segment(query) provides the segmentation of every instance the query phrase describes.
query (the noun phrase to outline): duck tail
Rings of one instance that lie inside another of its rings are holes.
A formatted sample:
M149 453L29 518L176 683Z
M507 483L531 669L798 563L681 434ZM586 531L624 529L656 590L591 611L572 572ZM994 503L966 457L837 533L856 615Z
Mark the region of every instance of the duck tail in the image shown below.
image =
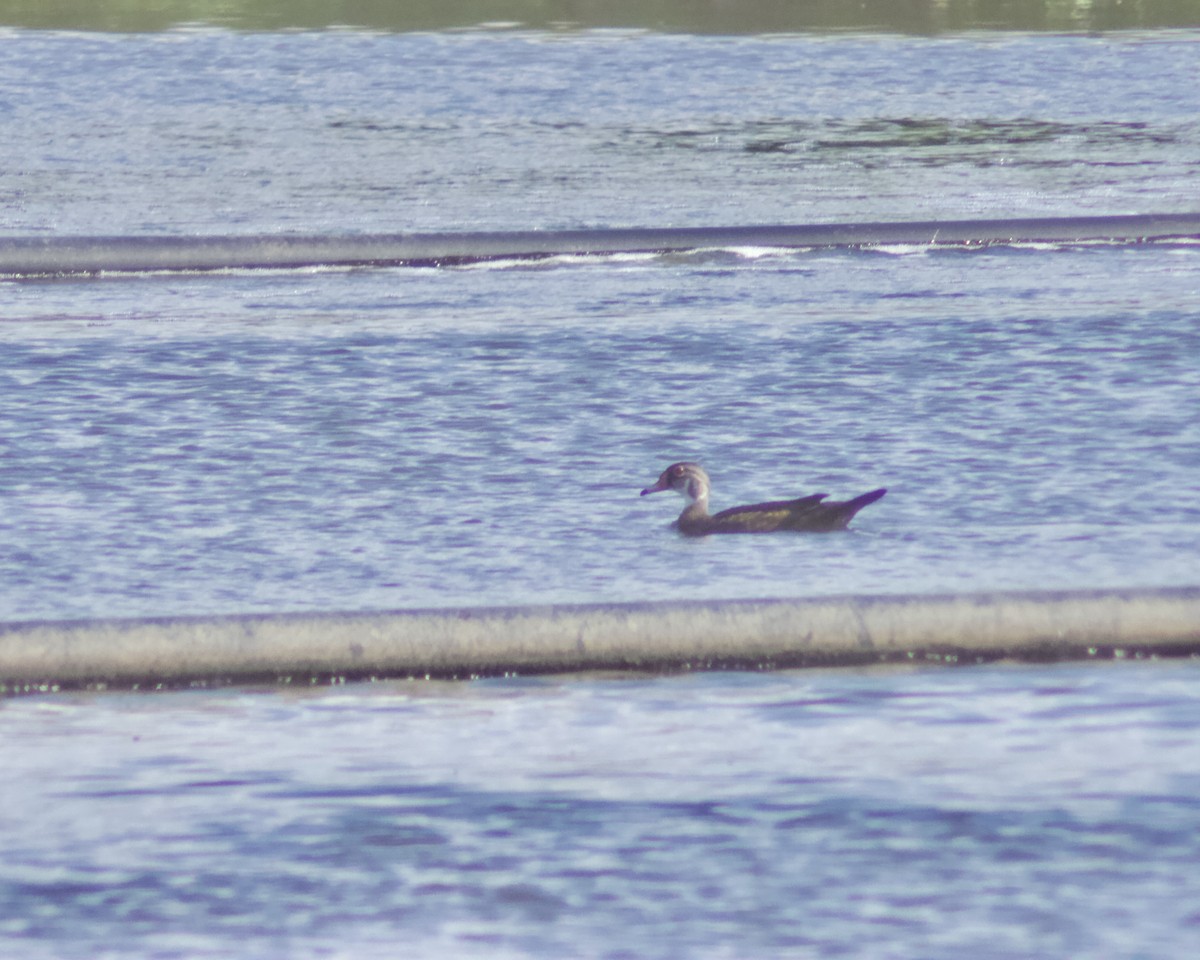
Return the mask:
M860 495L842 503L836 504L838 521L844 526L862 509L882 498L887 492L886 488L880 488ZM828 506L835 506L833 503Z

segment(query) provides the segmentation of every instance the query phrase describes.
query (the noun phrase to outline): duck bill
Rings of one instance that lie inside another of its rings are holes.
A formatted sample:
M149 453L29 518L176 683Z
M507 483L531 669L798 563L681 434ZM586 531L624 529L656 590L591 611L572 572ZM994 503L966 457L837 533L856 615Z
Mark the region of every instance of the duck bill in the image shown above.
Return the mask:
M669 489L669 486L660 479L660 480L651 486L646 488L641 491L640 495L644 496Z

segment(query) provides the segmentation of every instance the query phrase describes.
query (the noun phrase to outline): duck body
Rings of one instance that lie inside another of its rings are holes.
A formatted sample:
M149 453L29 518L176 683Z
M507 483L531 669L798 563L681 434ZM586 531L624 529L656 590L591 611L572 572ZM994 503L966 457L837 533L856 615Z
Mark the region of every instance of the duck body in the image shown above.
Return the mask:
M675 490L689 502L675 523L681 533L687 536L703 536L712 534L763 533L782 531L809 532L827 532L844 530L858 511L884 496L886 489L877 489L846 501L827 501L827 494L819 493L793 499L730 508L715 514L708 513L709 479L706 473L697 463L681 462L668 467L655 484L641 491L642 496L666 490Z

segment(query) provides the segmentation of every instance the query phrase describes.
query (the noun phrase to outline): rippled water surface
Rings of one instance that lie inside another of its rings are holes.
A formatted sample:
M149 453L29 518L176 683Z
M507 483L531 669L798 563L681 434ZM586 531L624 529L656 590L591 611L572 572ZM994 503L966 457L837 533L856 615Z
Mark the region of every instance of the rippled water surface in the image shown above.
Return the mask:
M1200 568L1200 246L1160 243L854 251L721 250L430 269L325 270L0 281L0 619L703 598L1192 585ZM1200 931L1197 666L1186 662L954 670L378 684L343 690L59 694L0 702L0 952L33 957L572 956L1185 957ZM287 33L182 30L142 36L11 31L0 37L0 115L17 135L0 144L0 232L18 236L506 229L1172 212L1193 208L1200 138L1195 109L1196 34L689 37L627 32ZM889 487L846 536L682 540L668 526L681 501L636 496L671 460L700 459L714 478L714 505Z
M8 325L3 477L9 509L1 520L0 602L10 617L782 595L1010 588L1193 584L1200 559L1200 510L1195 496L1200 455L1200 334L1194 311L1200 253L1196 248L1098 248L969 252L733 254L504 268L101 280L88 284L23 284L10 292L31 318ZM840 496L887 485L889 496L863 513L852 536L686 541L667 529L683 502L636 495L671 460L703 461L715 479L714 506L823 491ZM72 316L85 296L98 317Z
M278 230L321 232L790 222L1144 212L1193 207L1200 136L1194 93L1196 31L1093 36L986 34L930 39L896 36L702 37L615 31L388 34L345 32L251 34L182 30L146 36L15 32L0 37L0 117L22 136L7 139L0 152L0 230L22 233L249 233Z
M1200 720L1196 664L1123 664L896 673L727 674L651 680L490 681L467 684L375 684L339 692L68 696L10 701L1 706L5 864L0 878L0 943L22 956L463 956L911 956L932 957L1182 956L1200 930L1200 780L1195 733Z

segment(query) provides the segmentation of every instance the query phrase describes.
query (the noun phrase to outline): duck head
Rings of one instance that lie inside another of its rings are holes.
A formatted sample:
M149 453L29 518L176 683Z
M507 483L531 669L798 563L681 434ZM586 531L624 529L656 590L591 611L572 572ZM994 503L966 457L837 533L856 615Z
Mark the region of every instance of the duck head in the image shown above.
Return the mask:
M663 471L656 483L642 490L641 496L672 489L686 499L689 504L700 502L706 503L709 495L710 483L708 476L698 464L690 462L679 462L671 465Z

